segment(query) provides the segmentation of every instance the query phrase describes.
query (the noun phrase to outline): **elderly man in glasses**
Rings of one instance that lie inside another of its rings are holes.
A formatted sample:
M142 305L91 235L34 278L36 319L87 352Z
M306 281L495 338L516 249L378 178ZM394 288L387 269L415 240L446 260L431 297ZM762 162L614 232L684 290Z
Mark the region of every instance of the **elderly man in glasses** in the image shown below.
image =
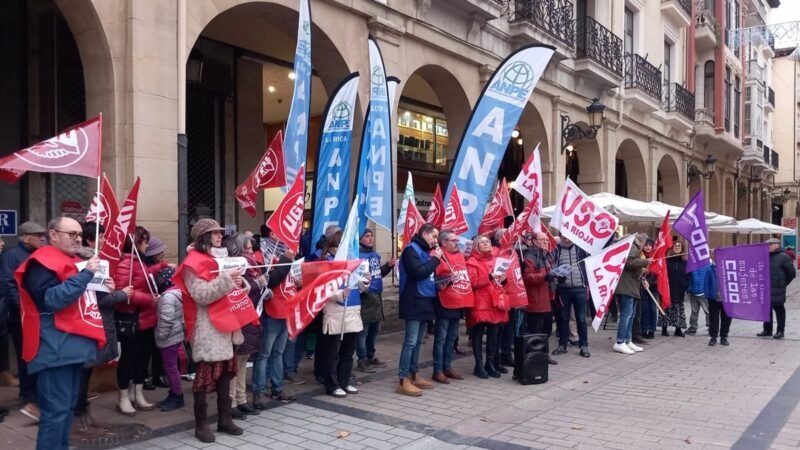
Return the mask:
M0 376L1 385L19 386L23 404L20 412L35 422L39 421L39 409L37 405L37 381L36 376L28 373L27 365L22 358L22 332L20 308L20 299L17 284L14 278L14 273L31 254L45 244L45 228L37 223L29 221L21 224L18 229L18 245L0 255L0 289L5 293L0 300L0 333L4 333L5 328L13 341L17 360L19 380L13 379L8 369L9 361L0 361L0 365L4 370Z
M47 228L48 245L34 251L15 273L20 295L24 324L23 358L28 362L28 371L38 374L38 400L41 411L36 449L67 449L74 408L77 402L82 369L85 362L95 360L98 345L105 345L105 336L95 294L86 289L101 265L96 255L79 268L77 264L83 260L76 255L82 244L82 227L75 219L61 217L51 221ZM112 282L109 286L113 292L114 287Z

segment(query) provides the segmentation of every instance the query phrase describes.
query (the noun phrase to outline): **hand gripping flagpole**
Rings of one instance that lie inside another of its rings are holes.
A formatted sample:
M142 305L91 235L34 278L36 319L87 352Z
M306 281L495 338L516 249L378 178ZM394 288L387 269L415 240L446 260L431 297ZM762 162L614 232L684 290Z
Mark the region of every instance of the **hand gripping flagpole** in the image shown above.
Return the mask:
M133 234L128 234L129 237L132 243L132 256L131 260L133 260L133 256L135 255L144 274L148 289L151 294L155 297L157 296L157 287L154 293L153 287L150 282L147 271L144 265L137 248L136 247ZM133 268L133 264L131 264L130 273L130 278L132 281Z

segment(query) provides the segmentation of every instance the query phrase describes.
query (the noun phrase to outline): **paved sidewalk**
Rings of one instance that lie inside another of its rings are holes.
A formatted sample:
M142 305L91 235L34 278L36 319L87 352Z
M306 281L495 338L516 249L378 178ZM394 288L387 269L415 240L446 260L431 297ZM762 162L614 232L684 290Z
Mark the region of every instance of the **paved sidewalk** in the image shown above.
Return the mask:
M638 448L800 448L800 344L800 306L797 302L799 288L793 288L789 294L787 338L782 341L754 337L761 324L734 320L729 347L709 347L705 328L693 337L657 337L641 354L626 356L611 351L614 330L590 332L591 359L579 358L576 349L558 357L559 365L551 366L549 383L522 387L506 375L499 379L481 380L471 376L471 357L458 358L454 366L467 376L464 381L438 386L416 399L394 394L397 357L402 336L398 332L380 337L378 354L391 362L382 373L359 377L361 393L340 401L324 395L320 387L312 383L297 387L299 402L277 406L239 423L247 429L241 437L218 435L215 445L200 444L193 435L190 405L177 414L142 412L134 419L149 426L151 440L121 446L126 449L263 448L429 449L468 448ZM0 427L0 447L32 449L35 428L13 413ZM104 393L94 406L104 419L122 421L122 416L111 411L112 396ZM302 377L311 381L311 361L302 361ZM421 360L430 360L432 339L427 340ZM422 373L428 378L431 369L427 366Z

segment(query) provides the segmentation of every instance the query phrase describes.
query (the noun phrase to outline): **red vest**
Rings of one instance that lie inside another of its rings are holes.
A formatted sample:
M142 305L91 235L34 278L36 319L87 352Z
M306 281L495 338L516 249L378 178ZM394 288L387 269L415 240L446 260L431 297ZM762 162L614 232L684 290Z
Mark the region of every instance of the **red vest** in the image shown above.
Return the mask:
M525 288L518 256L515 252L510 255L511 261L506 273L506 277L505 292L510 304L511 309L512 308L526 307L528 303L527 292Z
M23 277L30 261L35 260L47 269L55 273L59 281L63 282L80 272L74 264L81 262L80 258L69 257L61 251L51 246L43 246L32 254L16 271L14 276L19 287L22 323L24 332L23 347L23 359L27 362L32 361L38 353L40 342L40 314L36 305L24 286ZM97 303L95 291L86 291L69 306L55 313L54 318L55 328L61 332L73 334L89 338L97 341L99 349L107 343L101 315Z
M290 270L287 276L273 292L273 298L265 303L265 309L269 316L274 319L287 319L287 303L291 301L297 294L297 290L294 279Z
M470 308L474 307L474 297L471 284L468 274L465 259L459 251L458 253L445 253L444 257L447 261L442 261L436 270L436 275L441 278L450 277L452 282L448 284L445 288L438 291L439 298L441 303L444 308L451 309Z
M246 290L242 288L234 288L233 290L216 300L207 307L210 322L221 332L232 332L240 329L246 325L258 320L258 316ZM218 275L218 267L216 262L212 257L193 249L188 254L176 271L172 279L173 283L181 289L184 309L184 317L186 324L186 339L190 340L194 332L197 314L196 304L190 295L183 279L184 270L188 267L201 279L207 282L213 281Z

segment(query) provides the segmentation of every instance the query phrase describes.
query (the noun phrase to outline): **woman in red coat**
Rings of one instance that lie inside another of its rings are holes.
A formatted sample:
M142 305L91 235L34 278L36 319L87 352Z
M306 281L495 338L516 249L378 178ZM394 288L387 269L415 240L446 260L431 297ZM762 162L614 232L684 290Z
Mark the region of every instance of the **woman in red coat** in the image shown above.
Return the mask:
M490 239L486 234L480 234L473 240L473 251L467 262L467 268L475 299L475 306L469 310L467 322L472 331L472 345L475 362L474 376L485 379L491 376L497 379L500 375L494 364L494 358L498 349L498 324L506 322L508 318L508 308L503 292L502 284L505 280L505 275L493 273L496 258L493 253ZM486 335L486 357L484 365L482 344L484 335Z
M154 330L156 323L156 302L158 297L153 293L144 264L135 257L131 258L132 247L129 239L125 244L123 256L113 276L115 282L120 287L133 286L133 293L129 298L129 303L117 305L115 309L115 317L121 349L120 359L117 369L117 378L119 393L118 412L133 416L137 410L151 410L154 406L146 400L143 394L143 388L154 344ZM151 235L144 227L137 226L134 236L135 245L141 258L145 258L145 254Z

